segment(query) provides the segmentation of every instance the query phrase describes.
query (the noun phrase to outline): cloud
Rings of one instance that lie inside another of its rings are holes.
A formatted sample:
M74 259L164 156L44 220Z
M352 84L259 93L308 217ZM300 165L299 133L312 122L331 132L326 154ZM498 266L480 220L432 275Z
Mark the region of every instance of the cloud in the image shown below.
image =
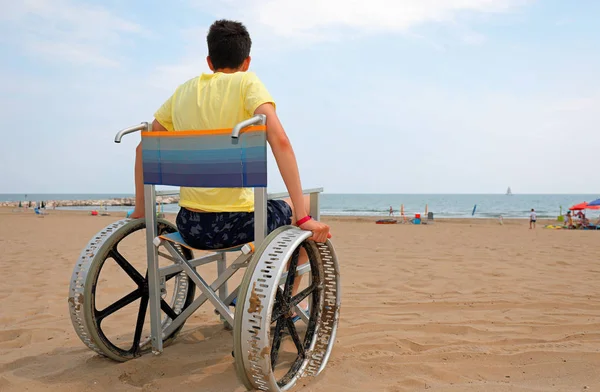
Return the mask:
M199 12L212 15L214 19L225 18L243 21L250 31L254 41L252 51L254 58L260 58L264 53L283 52L305 48L317 43L330 42L348 42L364 35L387 33L401 33L404 37L414 40L439 52L446 51L447 41L445 36L430 36L417 30L418 26L430 23L444 23L453 30L456 41L468 45L481 45L487 40L484 35L458 22L459 13L502 13L528 3L534 0L373 0L369 2L356 0L307 0L303 1L289 0L246 0L242 1L228 0L215 1L205 0L188 0L188 4ZM150 82L155 87L171 89L184 80L201 72L209 72L205 62L206 50L204 41L209 26L180 29L181 40L185 48L174 63L171 59L157 66Z
M368 2L361 0L306 0L302 1L292 0L248 0L243 2L228 0L217 3L204 0L190 0L192 4L212 12L217 17L229 17L242 18L249 25L259 26L271 34L283 37L314 41L327 40L345 30L352 33L405 32L409 29L425 23L434 22L452 23L460 13L470 12L479 13L492 13L505 12L530 1L524 0L372 0Z
M24 0L3 4L3 12L0 16L1 29L4 42L12 45L30 55L55 62L68 63L75 65L94 65L100 67L114 67L119 65L118 52L121 46L127 45L127 37L145 35L149 34L142 26L119 16L102 7L80 3L70 0Z
M548 108L548 112L558 111L559 112L588 112L595 113L594 109L600 107L600 97L586 96L588 97L580 97L568 99L563 99L556 103L552 106Z
M206 36L208 32L208 26L198 26L200 27L187 28L180 30L178 35L177 40L182 46L181 52L185 54L178 58L176 63L160 64L155 67L149 80L149 85L159 89L171 91L186 80L196 76L200 73L205 72L210 72L206 61L206 57L208 53L206 46Z
M483 44L486 40L486 37L482 34L474 32L469 32L462 35L462 40L465 44L472 45L479 45Z

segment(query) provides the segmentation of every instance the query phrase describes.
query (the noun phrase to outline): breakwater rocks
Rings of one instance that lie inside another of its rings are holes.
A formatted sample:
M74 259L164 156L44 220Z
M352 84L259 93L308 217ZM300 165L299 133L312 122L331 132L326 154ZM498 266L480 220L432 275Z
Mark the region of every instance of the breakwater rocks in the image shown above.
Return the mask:
M15 201L8 201L0 202L0 207L29 207L33 208L38 207L52 208L59 207L77 207L124 206L135 206L135 198L112 198L114 199L96 200L53 200L31 201L27 200ZM179 203L179 195L174 195L172 196L156 196L157 203L168 204Z

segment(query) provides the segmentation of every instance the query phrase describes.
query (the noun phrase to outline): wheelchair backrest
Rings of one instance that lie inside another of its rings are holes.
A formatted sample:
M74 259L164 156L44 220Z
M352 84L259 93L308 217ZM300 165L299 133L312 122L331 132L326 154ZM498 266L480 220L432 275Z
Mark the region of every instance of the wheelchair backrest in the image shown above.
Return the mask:
M175 186L217 188L234 187L244 187L267 188L267 166L266 125L253 125L240 130L238 137L232 137L233 129L197 130L156 132L148 131L142 132L142 154L144 183L148 185L170 185Z

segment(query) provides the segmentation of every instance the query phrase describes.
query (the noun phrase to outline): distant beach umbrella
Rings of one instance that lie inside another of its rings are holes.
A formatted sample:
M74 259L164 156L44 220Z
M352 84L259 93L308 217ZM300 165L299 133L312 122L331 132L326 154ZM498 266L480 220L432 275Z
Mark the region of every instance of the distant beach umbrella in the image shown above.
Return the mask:
M599 203L595 204L584 202L575 205L569 208L569 209L573 211L588 210L586 209L595 210L599 210L600 208L600 199L593 202L598 202Z
M588 204L587 202L584 202L580 203L570 207L569 210L576 211L580 210L584 210L588 208Z
M587 204L589 206L600 206L600 199L597 199Z

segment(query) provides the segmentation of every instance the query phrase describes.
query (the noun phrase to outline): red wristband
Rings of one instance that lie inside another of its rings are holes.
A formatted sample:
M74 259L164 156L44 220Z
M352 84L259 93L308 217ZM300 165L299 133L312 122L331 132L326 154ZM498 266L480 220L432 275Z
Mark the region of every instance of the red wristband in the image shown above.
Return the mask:
M296 224L298 226L300 226L308 221L312 219L313 218L309 215L308 215L303 218L297 221Z

